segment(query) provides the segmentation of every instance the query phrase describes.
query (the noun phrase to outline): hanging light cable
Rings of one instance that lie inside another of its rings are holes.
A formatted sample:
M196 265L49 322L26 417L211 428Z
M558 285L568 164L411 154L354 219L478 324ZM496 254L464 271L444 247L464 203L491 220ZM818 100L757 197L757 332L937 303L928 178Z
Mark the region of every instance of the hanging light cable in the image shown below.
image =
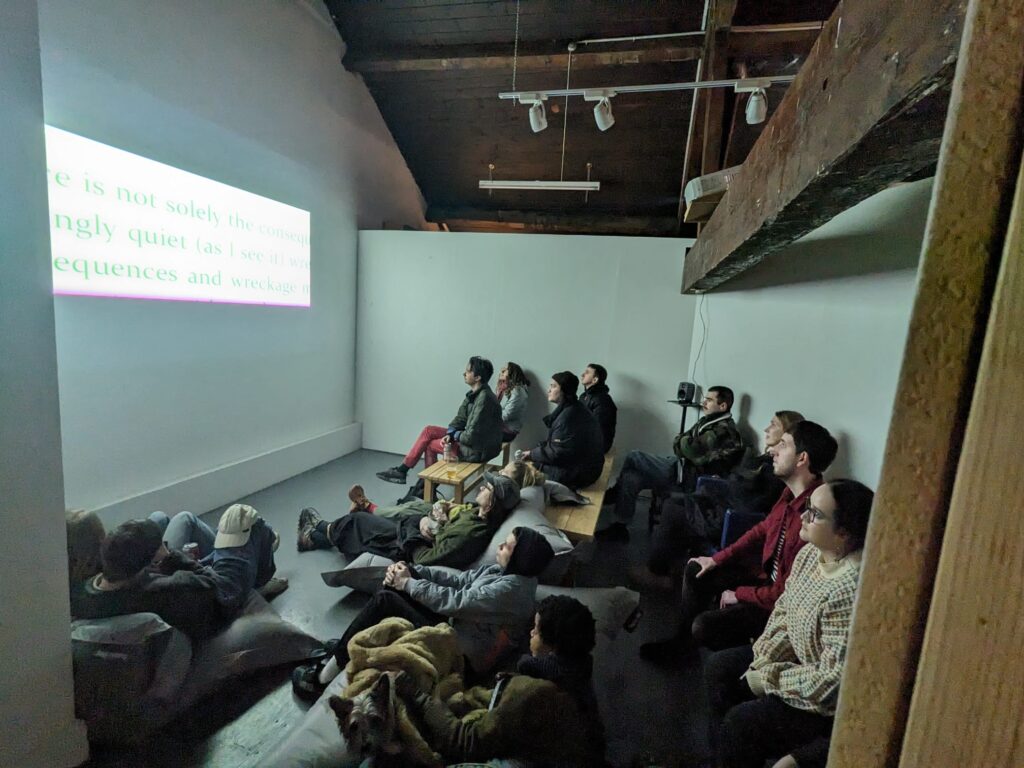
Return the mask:
M561 157L560 180L564 180L565 153L568 117L568 110L569 96L565 95L565 104L563 112L563 131ZM573 53L576 48L576 43L570 42L568 45L568 54L566 84L566 89L569 90L571 68Z

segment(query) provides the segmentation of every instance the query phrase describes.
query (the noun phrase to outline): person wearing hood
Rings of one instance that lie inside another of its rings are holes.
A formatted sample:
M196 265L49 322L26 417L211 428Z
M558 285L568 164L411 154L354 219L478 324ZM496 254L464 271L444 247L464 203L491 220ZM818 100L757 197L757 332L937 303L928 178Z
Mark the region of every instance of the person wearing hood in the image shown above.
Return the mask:
M533 615L538 578L554 557L553 549L544 536L531 528L517 526L497 548L494 562L463 572L444 567L412 566L403 561L389 567L382 588L353 620L340 640L334 644L333 656L320 663L299 667L293 672L293 690L302 698L315 698L348 663L348 643L357 633L391 617L406 618L417 628L447 622L455 629L460 649L474 673L484 674L515 649L515 639L525 632Z
M555 410L543 419L549 430L548 437L536 447L521 454L517 458L532 461L549 479L563 484L574 490L592 484L600 477L604 462L604 438L597 420L579 400L576 393L580 380L569 370L553 374L547 393L547 399L556 406Z
M606 382L608 373L604 366L590 362L580 376L580 382L584 387L584 393L580 396L579 400L594 416L600 426L603 437L603 450L606 454L611 450L615 437L617 418L617 407L611 396Z
M530 653L521 658L513 675L500 675L493 690L476 688L466 693L466 699L487 704L485 708L456 714L446 702L418 690L412 678L402 672L395 679L395 690L423 723L429 744L449 761L486 761L496 758L523 761L530 765L604 766L605 737L592 684L592 651L596 640L595 621L589 609L573 597L552 594L538 604L530 639Z

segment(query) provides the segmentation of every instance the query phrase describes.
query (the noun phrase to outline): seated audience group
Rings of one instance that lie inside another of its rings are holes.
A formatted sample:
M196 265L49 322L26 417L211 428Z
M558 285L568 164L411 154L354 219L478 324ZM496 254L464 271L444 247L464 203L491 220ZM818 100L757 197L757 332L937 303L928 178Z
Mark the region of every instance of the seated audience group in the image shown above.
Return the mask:
M679 623L675 631L640 646L640 658L655 665L679 664L708 648L704 666L712 713L712 742L719 767L824 767L843 668L873 492L857 481L823 478L839 447L826 428L789 409L777 411L764 431L764 451L746 447L731 413L735 395L727 386L712 386L701 403L702 417L673 440L671 457L631 450L606 496L611 523L596 534L602 543L626 542L641 492L652 491L662 508L643 564L623 575L643 590L677 590ZM336 549L349 559L368 552L391 560L380 588L339 639L325 643L321 656L293 670L293 688L300 698L315 699L350 664L352 641L386 620L403 619L413 629L450 624L467 680L484 686L465 690L465 701L481 697L481 708L468 713L400 672L393 686L430 746L450 762L502 759L529 765L603 765L605 740L592 683L595 625L590 610L572 597L554 596L537 603L538 580L555 556L545 536L528 526L515 526L484 565L477 565L502 523L515 511L523 487L542 486L547 499L585 503L576 491L598 480L615 437L617 414L604 366L590 363L579 378L566 370L552 375L548 388L547 436L498 472L486 471L472 503L426 502L416 490L395 507L376 506L357 484L349 490L350 511L329 522L310 507L299 513L297 549ZM126 522L106 535L97 516L79 511L67 516L73 615L85 619L152 610L194 638L204 638L231 620L256 590L270 597L288 586L272 576L279 537L252 506L234 503L223 514L215 532L190 512ZM421 459L428 468L445 452L463 461L487 463L525 427L530 383L521 366L511 361L500 369L496 393L489 388L493 364L474 355L462 375L468 391L449 426L425 426L402 463L378 473L380 479L403 484ZM719 549L730 515L759 520Z

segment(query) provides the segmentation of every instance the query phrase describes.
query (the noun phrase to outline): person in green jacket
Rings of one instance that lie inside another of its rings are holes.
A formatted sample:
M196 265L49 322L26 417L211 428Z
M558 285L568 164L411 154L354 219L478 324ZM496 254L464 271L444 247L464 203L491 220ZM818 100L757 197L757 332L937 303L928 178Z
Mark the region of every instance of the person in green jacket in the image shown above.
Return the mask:
M502 424L502 409L488 383L493 373L493 366L489 360L475 355L469 359L462 378L470 388L449 427L425 426L401 464L377 473L379 479L404 485L409 471L422 459L427 467L434 464L438 455L444 453L446 447L450 446L458 460L477 463L487 461L499 453L503 439Z
M703 415L691 428L678 434L673 442L674 456L666 457L634 450L627 455L616 484L605 496L605 503L615 503L615 522L595 534L597 539L615 541L629 541L628 526L634 515L637 496L644 489L665 493L674 490L688 492L694 491L698 475L726 475L741 459L744 452L744 444L731 414L734 392L728 387L717 385L709 388L702 402Z
M442 565L461 570L473 564L487 547L496 529L520 500L519 488L512 480L501 475L485 473L473 504L447 505L446 520L439 525L431 514L431 505L421 500L408 501L396 508L377 508L375 512L353 511L328 524L313 508L303 509L299 516L297 549L301 551L336 548L350 559L366 552L419 565Z
M595 622L589 609L576 599L563 595L551 595L539 603L530 637L530 654L521 657L513 674L500 675L494 688L473 688L446 703L419 690L410 676L400 672L395 681L396 691L423 725L423 732L430 745L449 761L485 761L497 758L525 761L527 765L560 766L604 766L605 739L592 682L592 652L595 642Z

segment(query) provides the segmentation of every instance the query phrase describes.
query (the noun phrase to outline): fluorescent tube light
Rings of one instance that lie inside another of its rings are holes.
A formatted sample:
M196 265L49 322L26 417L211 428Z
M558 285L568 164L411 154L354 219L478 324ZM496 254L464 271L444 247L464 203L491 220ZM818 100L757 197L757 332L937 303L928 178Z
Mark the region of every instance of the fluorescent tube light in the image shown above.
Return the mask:
M532 181L520 180L479 180L479 188L490 190L498 189L511 190L543 190L566 191L583 191L587 192L600 190L600 181L558 181L536 180Z

